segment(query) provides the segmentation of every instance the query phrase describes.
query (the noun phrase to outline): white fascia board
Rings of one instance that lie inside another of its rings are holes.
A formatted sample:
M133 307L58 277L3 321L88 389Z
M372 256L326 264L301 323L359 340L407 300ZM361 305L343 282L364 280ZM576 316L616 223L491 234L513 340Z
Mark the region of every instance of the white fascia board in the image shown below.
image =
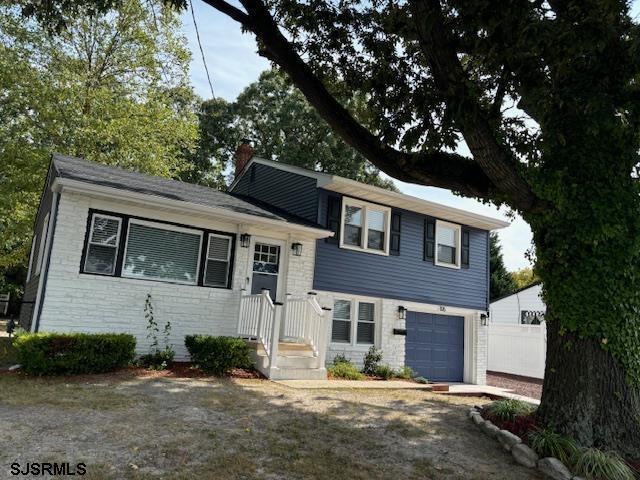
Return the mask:
M126 200L141 203L147 205L151 204L180 213L198 213L208 215L237 223L259 225L266 228L270 227L298 233L312 239L320 239L334 236L332 231L299 225L281 220L271 219L254 215L235 212L225 209L172 199L156 195L147 194L70 179L57 177L53 183L52 188L54 192L71 191L93 196L97 196L113 200Z

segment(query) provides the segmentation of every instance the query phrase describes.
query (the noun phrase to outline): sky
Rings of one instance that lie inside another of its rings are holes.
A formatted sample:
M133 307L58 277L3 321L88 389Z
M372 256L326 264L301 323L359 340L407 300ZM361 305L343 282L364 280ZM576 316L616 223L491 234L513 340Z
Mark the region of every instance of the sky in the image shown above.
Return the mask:
M251 34L242 33L238 24L199 0L192 0L202 46L209 71L215 95L231 101L247 86L258 79L259 74L270 67L269 62L257 54L254 38ZM493 217L507 220L505 209L499 211L496 207L486 205L474 200L453 195L450 191L441 188L419 186L395 181L398 188L404 193L421 198ZM530 229L526 222L517 216L508 227L498 231L507 269L512 271L531 265L524 254L531 247L532 237ZM183 29L192 53L191 70L191 79L196 92L203 98L212 98L190 10L183 13Z

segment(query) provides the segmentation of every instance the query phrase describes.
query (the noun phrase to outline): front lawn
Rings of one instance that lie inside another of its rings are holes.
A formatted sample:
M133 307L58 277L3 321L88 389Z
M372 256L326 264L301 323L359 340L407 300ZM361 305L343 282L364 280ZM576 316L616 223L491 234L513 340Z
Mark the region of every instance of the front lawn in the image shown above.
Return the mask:
M11 462L85 462L89 479L205 478L238 479L270 478L295 479L486 479L539 479L534 472L516 465L509 454L502 451L497 443L488 441L466 418L469 405L481 403L478 399L445 397L423 391L401 390L295 390L263 380L247 379L178 378L169 373L142 375L136 369L117 373L73 378L37 379L8 374L0 374L0 425L4 447L0 451L0 476L8 475Z

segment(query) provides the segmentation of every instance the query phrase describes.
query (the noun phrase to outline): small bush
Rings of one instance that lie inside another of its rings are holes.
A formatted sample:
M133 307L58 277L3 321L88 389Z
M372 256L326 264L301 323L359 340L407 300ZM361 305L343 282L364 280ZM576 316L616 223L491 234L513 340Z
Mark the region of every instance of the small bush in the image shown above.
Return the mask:
M175 356L175 352L171 349L167 349L163 350L157 350L152 353L147 354L140 357L137 363L141 366L154 370L164 370L171 366L173 362Z
M350 359L348 358L343 354L338 354L334 357L333 362L333 364L336 365L340 363L352 363Z
M231 369L236 368L251 368L252 366L249 354L249 347L245 341L241 339L232 337L203 335L190 335L185 337L185 345L190 355L192 361L196 364L204 371L219 376L228 374Z
M378 350L373 346L371 346L365 355L364 360L364 366L361 372L367 375L375 375L379 365L382 359L382 352Z
M581 451L573 457L575 468L577 474L584 477L589 480L634 480L634 474L632 470L616 452L605 452L594 448L590 448Z
M342 378L352 380L362 380L364 376L351 361L342 354L339 354L334 357L333 364L327 370L330 375L336 378Z
M396 377L402 379L409 380L414 379L417 377L417 373L412 369L408 366L403 366L400 370L396 372Z
M429 382L427 378L420 376L418 376L414 378L414 381L421 384L428 384Z
M561 435L550 429L546 428L539 428L530 433L529 438L529 442L532 449L541 457L553 457L557 458L566 464L570 464L572 460L580 451L578 444L572 438Z
M497 400L486 407L490 414L499 420L504 421L512 421L516 416L529 414L533 411L534 407L527 403L513 399Z
M375 371L375 375L385 380L388 380L396 375L396 372L390 366L386 365L378 365Z
M341 361L336 364L334 360L334 364L327 369L331 376L337 378L342 378L350 380L360 380L364 379L364 376L353 363Z
M126 366L134 359L136 340L132 335L125 334L45 333L22 334L14 340L13 344L17 352L18 360L24 370L28 373L38 375L59 375L99 373L115 370Z

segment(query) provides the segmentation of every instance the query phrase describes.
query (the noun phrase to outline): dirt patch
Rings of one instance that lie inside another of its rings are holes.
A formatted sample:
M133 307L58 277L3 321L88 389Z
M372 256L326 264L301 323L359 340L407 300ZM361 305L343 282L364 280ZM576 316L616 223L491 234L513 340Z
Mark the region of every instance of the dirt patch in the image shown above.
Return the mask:
M408 390L302 390L288 388L265 380L141 375L131 369L116 374L89 376L72 382L59 378L38 379L4 375L0 377L0 429L3 433L3 447L0 451L0 477L6 475L12 462L85 462L91 479L204 478L245 479L271 478L276 479L405 479L540 479L535 472L518 466L495 442L489 442L468 420L466 414L470 404L483 403L477 399L442 397L427 392Z
M514 393L536 399L541 399L543 381L538 379L533 378L494 372L487 372L487 385L513 390Z

